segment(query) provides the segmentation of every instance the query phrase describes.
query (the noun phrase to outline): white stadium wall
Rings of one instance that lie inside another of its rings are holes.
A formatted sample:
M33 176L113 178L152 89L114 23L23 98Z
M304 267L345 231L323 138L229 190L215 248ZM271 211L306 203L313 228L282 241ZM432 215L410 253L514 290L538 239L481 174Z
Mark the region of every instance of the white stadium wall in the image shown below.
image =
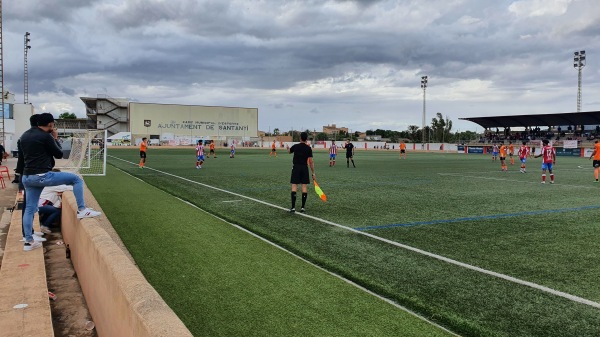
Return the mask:
M129 117L130 129L134 143L143 137L147 137L151 140L158 140L165 145L188 145L193 144L198 140L215 140L240 139L258 136L258 108L252 108L211 106L201 106L166 104L138 103L130 102L129 106Z

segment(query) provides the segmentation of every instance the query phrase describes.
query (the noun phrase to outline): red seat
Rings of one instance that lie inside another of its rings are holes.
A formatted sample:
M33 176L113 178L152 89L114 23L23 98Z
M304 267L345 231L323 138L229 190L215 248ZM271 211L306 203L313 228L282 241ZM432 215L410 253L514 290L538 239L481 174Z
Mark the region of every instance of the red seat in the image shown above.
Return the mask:
M0 166L0 176L4 171L7 175L9 180L11 179L8 167L6 166Z

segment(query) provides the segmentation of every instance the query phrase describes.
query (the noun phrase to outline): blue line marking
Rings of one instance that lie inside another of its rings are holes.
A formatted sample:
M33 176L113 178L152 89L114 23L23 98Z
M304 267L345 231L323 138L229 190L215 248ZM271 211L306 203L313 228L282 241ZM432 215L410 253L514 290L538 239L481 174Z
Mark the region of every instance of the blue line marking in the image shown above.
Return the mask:
M597 204L590 206L586 206L574 208L570 208L550 210L545 210L525 212L492 215L471 217L459 218L442 220L424 221L415 222L400 224L393 224L355 228L355 230L362 231L400 227L409 227L423 225L429 225L445 223L450 223L468 221L473 221L485 219L492 219L530 215L567 212L595 209L600 208Z

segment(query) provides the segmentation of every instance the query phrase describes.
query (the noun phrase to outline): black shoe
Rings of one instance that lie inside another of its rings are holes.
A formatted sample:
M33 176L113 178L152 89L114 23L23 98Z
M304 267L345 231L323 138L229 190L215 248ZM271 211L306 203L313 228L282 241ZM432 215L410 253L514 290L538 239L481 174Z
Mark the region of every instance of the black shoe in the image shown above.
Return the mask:
M300 212L303 213L305 213L305 209L303 208L301 208Z
M295 211L295 208L292 208L288 211L291 213L295 213L296 209Z

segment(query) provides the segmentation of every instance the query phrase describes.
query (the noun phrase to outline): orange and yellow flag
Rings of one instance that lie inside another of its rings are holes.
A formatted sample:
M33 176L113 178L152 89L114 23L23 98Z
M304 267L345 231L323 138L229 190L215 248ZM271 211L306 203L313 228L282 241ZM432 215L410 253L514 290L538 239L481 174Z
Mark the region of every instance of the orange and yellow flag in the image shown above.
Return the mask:
M315 191L316 193L320 198L322 200L325 202L327 201L327 197L326 196L322 190L317 183L316 180L313 180L315 187Z

